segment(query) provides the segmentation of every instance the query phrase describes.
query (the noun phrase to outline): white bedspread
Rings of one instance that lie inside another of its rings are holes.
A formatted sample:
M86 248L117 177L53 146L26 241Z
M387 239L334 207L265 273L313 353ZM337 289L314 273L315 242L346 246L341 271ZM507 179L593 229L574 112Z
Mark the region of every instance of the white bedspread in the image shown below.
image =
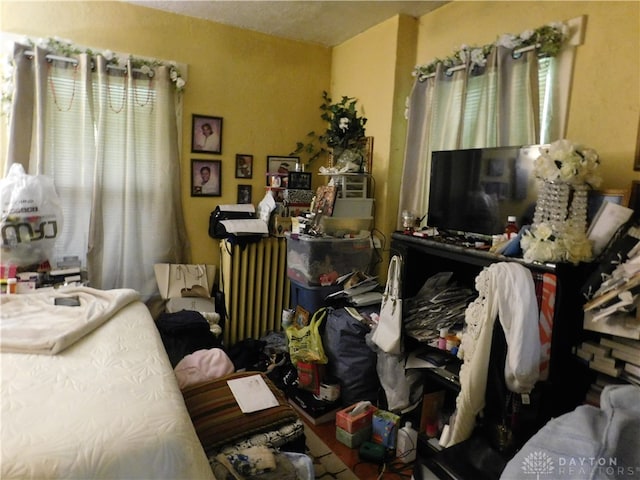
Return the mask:
M0 354L1 400L0 432L1 438L0 479L86 479L90 478L117 479L200 479L213 478L208 462L191 422L169 361L152 318L143 303L136 301L120 309L115 316L57 355L6 353Z
M140 298L136 290L126 289L100 290L87 287L64 287L59 289L44 289L35 293L15 295L3 295L0 299L0 352L56 354L74 343L88 333L98 327L124 306ZM80 306L55 305L56 298L69 298L77 296Z

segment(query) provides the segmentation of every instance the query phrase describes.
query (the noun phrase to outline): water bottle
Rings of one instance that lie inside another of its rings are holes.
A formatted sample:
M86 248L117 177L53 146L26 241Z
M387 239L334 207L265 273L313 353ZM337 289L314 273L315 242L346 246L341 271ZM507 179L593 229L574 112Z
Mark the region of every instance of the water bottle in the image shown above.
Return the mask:
M417 441L417 436L418 434L416 430L412 428L412 423L408 421L398 432L397 439L396 456L404 463L408 463L412 462L416 459Z

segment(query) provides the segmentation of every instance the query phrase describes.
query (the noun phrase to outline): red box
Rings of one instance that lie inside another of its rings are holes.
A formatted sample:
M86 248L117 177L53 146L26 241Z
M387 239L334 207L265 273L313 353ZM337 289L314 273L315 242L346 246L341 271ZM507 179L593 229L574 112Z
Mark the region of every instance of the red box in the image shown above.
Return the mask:
M366 410L356 415L350 415L350 412L355 408L357 404L355 404L341 410L336 413L336 426L349 433L354 433L364 428L371 427L373 414L377 409L375 406L369 405Z

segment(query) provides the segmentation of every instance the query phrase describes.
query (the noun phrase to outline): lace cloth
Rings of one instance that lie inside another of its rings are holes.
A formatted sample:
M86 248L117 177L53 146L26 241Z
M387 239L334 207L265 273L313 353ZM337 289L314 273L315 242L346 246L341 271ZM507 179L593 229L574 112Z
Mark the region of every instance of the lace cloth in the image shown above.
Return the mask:
M461 390L456 400L456 412L452 420L449 439L445 443L447 447L468 439L473 431L476 416L484 406L492 336L495 320L499 317L507 343L507 357L505 363L505 378L508 389L517 393L529 393L539 377L541 354L538 320L539 316L534 284L530 271L520 264L513 262L499 262L483 269L476 278L475 286L480 295L468 307L465 313L465 330L462 337L459 355L464 361L460 371Z

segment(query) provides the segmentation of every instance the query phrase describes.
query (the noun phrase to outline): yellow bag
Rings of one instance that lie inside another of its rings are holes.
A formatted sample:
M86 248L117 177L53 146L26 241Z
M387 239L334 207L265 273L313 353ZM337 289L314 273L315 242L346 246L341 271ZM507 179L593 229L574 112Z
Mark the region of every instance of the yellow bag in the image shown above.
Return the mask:
M319 330L320 326L327 315L326 308L321 308L315 312L311 320L307 326L300 327L294 324L286 328L286 332L288 340L290 357L293 364L296 365L300 361L310 363L315 363L326 364L328 360L323 348L322 339Z

